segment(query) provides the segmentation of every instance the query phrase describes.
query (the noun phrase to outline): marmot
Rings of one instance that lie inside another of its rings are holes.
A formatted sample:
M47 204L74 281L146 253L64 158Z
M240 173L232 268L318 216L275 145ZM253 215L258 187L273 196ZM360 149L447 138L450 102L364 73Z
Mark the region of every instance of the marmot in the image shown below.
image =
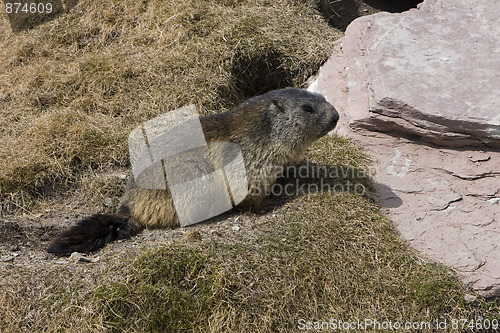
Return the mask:
M265 196L266 189L274 183L276 179L274 168L287 166L298 162L307 148L316 140L325 135L335 127L339 118L338 111L319 94L296 88L288 88L273 91L249 99L229 111L199 118L207 142L223 141L238 144L241 150L246 170L254 170L247 174L249 188L247 196L240 206L257 207ZM144 228L176 228L179 223L169 190L156 190L137 187L132 176L119 208L116 214L96 214L79 221L52 241L47 251L59 255L67 255L73 252L87 252L99 249L111 241L130 237Z

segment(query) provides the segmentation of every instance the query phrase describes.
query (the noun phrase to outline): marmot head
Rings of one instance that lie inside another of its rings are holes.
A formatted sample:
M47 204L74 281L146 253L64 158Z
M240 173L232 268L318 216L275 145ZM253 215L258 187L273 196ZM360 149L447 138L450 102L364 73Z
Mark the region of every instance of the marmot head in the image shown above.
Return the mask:
M230 111L202 118L202 126L208 141L229 141L239 144L247 158L263 159L270 163L292 163L298 160L309 146L316 140L325 135L335 127L339 118L339 114L332 105L328 103L322 95L302 89L292 88L287 88L269 92L249 99Z
M335 108L320 94L307 91L308 90L293 88L284 89L271 91L266 94L262 95L269 102L266 114L264 115L272 119L273 136L284 138L283 135L289 135L290 139L300 137L306 137L314 141L334 129L339 119L339 115Z
M286 150L292 151L300 155L316 140L334 129L339 119L339 115L335 108L321 95L303 89L291 88L271 91L258 97L259 102L263 102L267 103L266 107L260 109L261 124L268 128L268 133L271 145L275 146L279 145Z

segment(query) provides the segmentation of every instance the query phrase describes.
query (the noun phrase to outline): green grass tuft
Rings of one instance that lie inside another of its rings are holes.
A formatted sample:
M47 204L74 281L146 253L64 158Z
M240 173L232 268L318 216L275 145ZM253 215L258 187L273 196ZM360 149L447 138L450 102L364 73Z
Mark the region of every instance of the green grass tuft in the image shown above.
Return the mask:
M112 285L100 287L96 292L96 297L101 300L104 308L108 310L104 321L119 331L127 327L142 331L146 326L149 332L173 332L185 330L191 331L195 330L203 332L208 330L208 319L215 303L213 292L217 283L221 279L220 274L209 258L209 254L175 245L169 248L165 247L148 251L135 262L133 275L129 276L126 281L113 283Z

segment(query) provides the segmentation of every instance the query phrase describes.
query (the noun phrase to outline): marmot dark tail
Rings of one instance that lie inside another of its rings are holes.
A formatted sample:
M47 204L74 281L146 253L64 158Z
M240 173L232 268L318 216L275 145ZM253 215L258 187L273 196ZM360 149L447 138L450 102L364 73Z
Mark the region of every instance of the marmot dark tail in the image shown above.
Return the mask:
M117 240L132 237L136 232L136 225L131 221L129 216L121 215L96 214L79 221L52 241L47 250L49 253L53 253L61 256L70 254L73 252L89 252L97 250L103 247L108 243Z

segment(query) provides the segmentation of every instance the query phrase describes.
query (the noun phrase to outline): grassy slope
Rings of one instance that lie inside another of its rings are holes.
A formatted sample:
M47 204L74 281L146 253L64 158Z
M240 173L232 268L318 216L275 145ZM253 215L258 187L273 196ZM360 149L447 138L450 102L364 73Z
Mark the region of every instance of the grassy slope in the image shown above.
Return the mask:
M127 164L126 138L130 130L143 121L182 105L194 103L205 113L223 111L245 97L274 88L302 84L319 66L329 53L329 45L340 34L328 26L311 7L291 1L279 1L267 6L256 5L254 1L224 1L140 2L130 1L81 1L70 13L29 31L0 34L0 141L6 143L0 147L0 196L15 203L21 193L45 193L56 185L65 185L79 177L82 170L107 168ZM11 208L4 199L4 212ZM8 23L4 20L3 28L8 29Z
M5 311L0 318L0 330L5 331L38 331L99 332L108 330L130 332L285 332L296 331L300 319L314 321L375 319L379 321L422 322L460 318L475 319L479 318L500 319L498 314L500 303L479 298L473 303L464 302L464 288L455 276L445 267L421 257L400 240L391 223L368 198L346 192L329 192L300 196L262 215L244 214L251 221L237 237L187 237L144 250L134 249L118 254L103 250L101 256L106 262L95 268L79 264L52 264L23 271L9 269L3 276L17 279L0 298ZM308 156L309 162L359 170L367 160L359 148L345 138L327 137L316 143ZM334 178L335 183L344 184L348 181L366 185L364 177ZM449 327L445 332L457 332ZM417 332L431 332L427 330L413 330ZM199 229L192 227L193 234Z
M127 164L126 139L129 130L142 121L181 105L195 103L207 113L226 109L244 97L272 88L302 84L329 54L329 46L339 33L326 25L314 10L304 2L280 0L264 6L260 1L193 1L180 2L82 1L68 14L29 31L0 35L0 80L0 138L5 144L0 147L0 190L4 212L21 205L26 208L36 207L37 194L51 189L55 183L65 183L70 189L88 168L98 173ZM440 318L492 318L499 310L499 304L480 299L471 305L463 301L464 290L449 270L419 257L398 238L390 223L366 197L343 192L318 194L297 198L267 214L255 217L255 238L192 242L184 240L114 259L115 263L94 271L78 265L74 271L55 265L3 272L1 278L15 278L15 282L0 295L0 331L105 331L109 326L119 331L173 331L253 332L292 331L300 318L311 320L351 320L362 319L423 321ZM307 158L313 162L359 169L367 164L361 149L344 138L330 137L317 142ZM355 181L366 185L366 179L353 178L334 181ZM32 194L33 204L21 201Z

